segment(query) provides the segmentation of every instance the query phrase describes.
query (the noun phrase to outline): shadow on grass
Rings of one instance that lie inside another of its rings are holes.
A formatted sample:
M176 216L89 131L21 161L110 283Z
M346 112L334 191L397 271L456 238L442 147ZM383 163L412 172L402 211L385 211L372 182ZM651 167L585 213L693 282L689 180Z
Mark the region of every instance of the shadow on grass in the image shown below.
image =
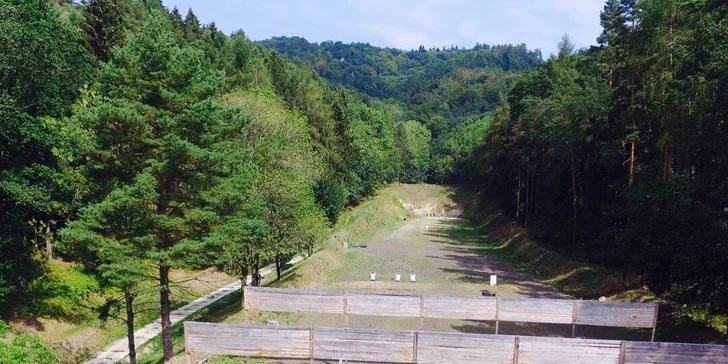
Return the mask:
M223 321L227 318L240 312L240 290L237 290L188 317L185 321L195 321L219 323ZM164 363L162 345L162 336L158 335L138 350L138 364L159 364ZM175 356L185 353L184 342L183 321L172 326L172 338Z

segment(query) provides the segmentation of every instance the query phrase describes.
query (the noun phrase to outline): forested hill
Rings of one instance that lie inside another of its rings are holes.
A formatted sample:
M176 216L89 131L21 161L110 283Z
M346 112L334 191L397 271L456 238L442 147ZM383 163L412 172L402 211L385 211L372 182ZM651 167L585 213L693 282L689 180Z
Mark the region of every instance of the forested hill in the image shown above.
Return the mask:
M540 51L529 51L525 44L492 46L479 44L471 49L451 47L425 49L422 45L418 50L407 51L391 48L383 48L364 43L346 43L329 41L320 43L312 43L301 37L276 37L259 43L292 58L298 58L312 65L320 75L333 83L340 83L373 97L384 98L394 98L409 104L422 104L437 97L440 92L447 92L448 82L457 81L464 90L447 98L438 97L438 101L448 102L467 111L477 110L481 112L492 109L497 101L497 91L506 91L506 77L516 72L532 69L542 62Z
M373 98L387 100L388 107L398 109L403 118L414 120L426 126L432 137L431 153L432 158L427 175L430 181L455 183L472 181L473 166L469 157L490 121L489 114L497 107L499 94L506 94L520 74L543 63L540 50L529 50L524 44L491 46L479 44L470 49L451 47L410 50L377 47L366 43L352 43L332 42L312 43L301 37L276 37L259 43L288 57L295 62L312 66L318 74L333 84L341 84Z

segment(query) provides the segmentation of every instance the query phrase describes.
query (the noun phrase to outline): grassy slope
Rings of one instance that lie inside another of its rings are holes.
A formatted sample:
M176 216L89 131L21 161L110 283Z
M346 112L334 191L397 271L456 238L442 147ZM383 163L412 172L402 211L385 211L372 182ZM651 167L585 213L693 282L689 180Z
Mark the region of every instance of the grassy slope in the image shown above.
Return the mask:
M505 217L495 203L486 202L466 212L471 221L476 222L485 234L486 248L489 253L507 262L518 270L528 274L565 293L578 298L595 299L604 296L611 300L637 302L657 302L661 304L658 321L657 341L665 341L707 343L728 343L728 330L726 317L716 317L707 315L703 312L685 307L675 307L654 297L651 292L640 287L638 279L633 277L622 280L621 274L604 268L575 261L548 248L529 238L527 230Z
M89 358L108 345L126 335L126 323L119 319L102 320L97 317L98 313L90 308L104 303L105 297L92 293L85 297L88 307L81 307L63 297L64 290L87 290L84 285L93 284L94 278L79 271L74 264L57 261L49 265L49 271L44 279L51 279L51 285L63 288L28 298L28 309L8 320L14 332L31 333L37 335L57 352L61 363L77 363ZM171 274L172 282L181 282L173 286L173 307L181 306L224 285L234 282L234 278L213 270L209 269L202 271L194 271L174 270ZM153 284L149 282L147 289L135 300L137 312L135 327L140 328L158 318L158 291Z

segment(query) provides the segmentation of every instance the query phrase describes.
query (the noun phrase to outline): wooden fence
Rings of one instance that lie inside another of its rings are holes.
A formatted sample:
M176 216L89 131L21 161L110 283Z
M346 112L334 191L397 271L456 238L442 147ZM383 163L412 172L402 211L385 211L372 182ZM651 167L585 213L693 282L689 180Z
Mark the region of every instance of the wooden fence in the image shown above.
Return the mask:
M207 355L228 355L275 359L320 360L390 363L435 363L470 364L474 363L523 364L539 363L544 364L615 364L654 363L671 364L728 363L728 346L668 343L657 343L583 339L429 332L393 332L380 330L273 326L184 322L186 352L188 363L193 363Z
M387 292L340 291L306 290L253 287L244 287L244 309L249 310L338 314L345 314L346 326L349 327L349 315L409 317L420 318L420 330L424 330L425 318L495 321L495 334L498 334L499 322L515 322L561 324L572 325L572 337L575 337L577 325L581 325L638 328L652 328L651 341L654 341L658 310L658 304L590 301L579 300L473 296Z

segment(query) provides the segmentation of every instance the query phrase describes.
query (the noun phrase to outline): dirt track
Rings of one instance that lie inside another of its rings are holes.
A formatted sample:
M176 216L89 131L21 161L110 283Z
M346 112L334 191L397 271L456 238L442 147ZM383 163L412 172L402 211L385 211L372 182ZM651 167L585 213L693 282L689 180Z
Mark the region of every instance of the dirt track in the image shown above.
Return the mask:
M484 289L493 290L489 285L490 274L498 275L499 284L496 291L500 295L522 295L531 297L558 298L563 296L555 292L551 288L517 272L506 264L488 255L482 245L484 237L466 219L441 217L420 217L409 220L396 230L376 236L366 243L366 248L352 248L347 261L347 265L334 275L332 285L343 288L386 289L473 294L477 294ZM417 283L394 283L394 273L401 273L405 282L411 273L417 274ZM368 282L369 272L378 272L378 282Z

